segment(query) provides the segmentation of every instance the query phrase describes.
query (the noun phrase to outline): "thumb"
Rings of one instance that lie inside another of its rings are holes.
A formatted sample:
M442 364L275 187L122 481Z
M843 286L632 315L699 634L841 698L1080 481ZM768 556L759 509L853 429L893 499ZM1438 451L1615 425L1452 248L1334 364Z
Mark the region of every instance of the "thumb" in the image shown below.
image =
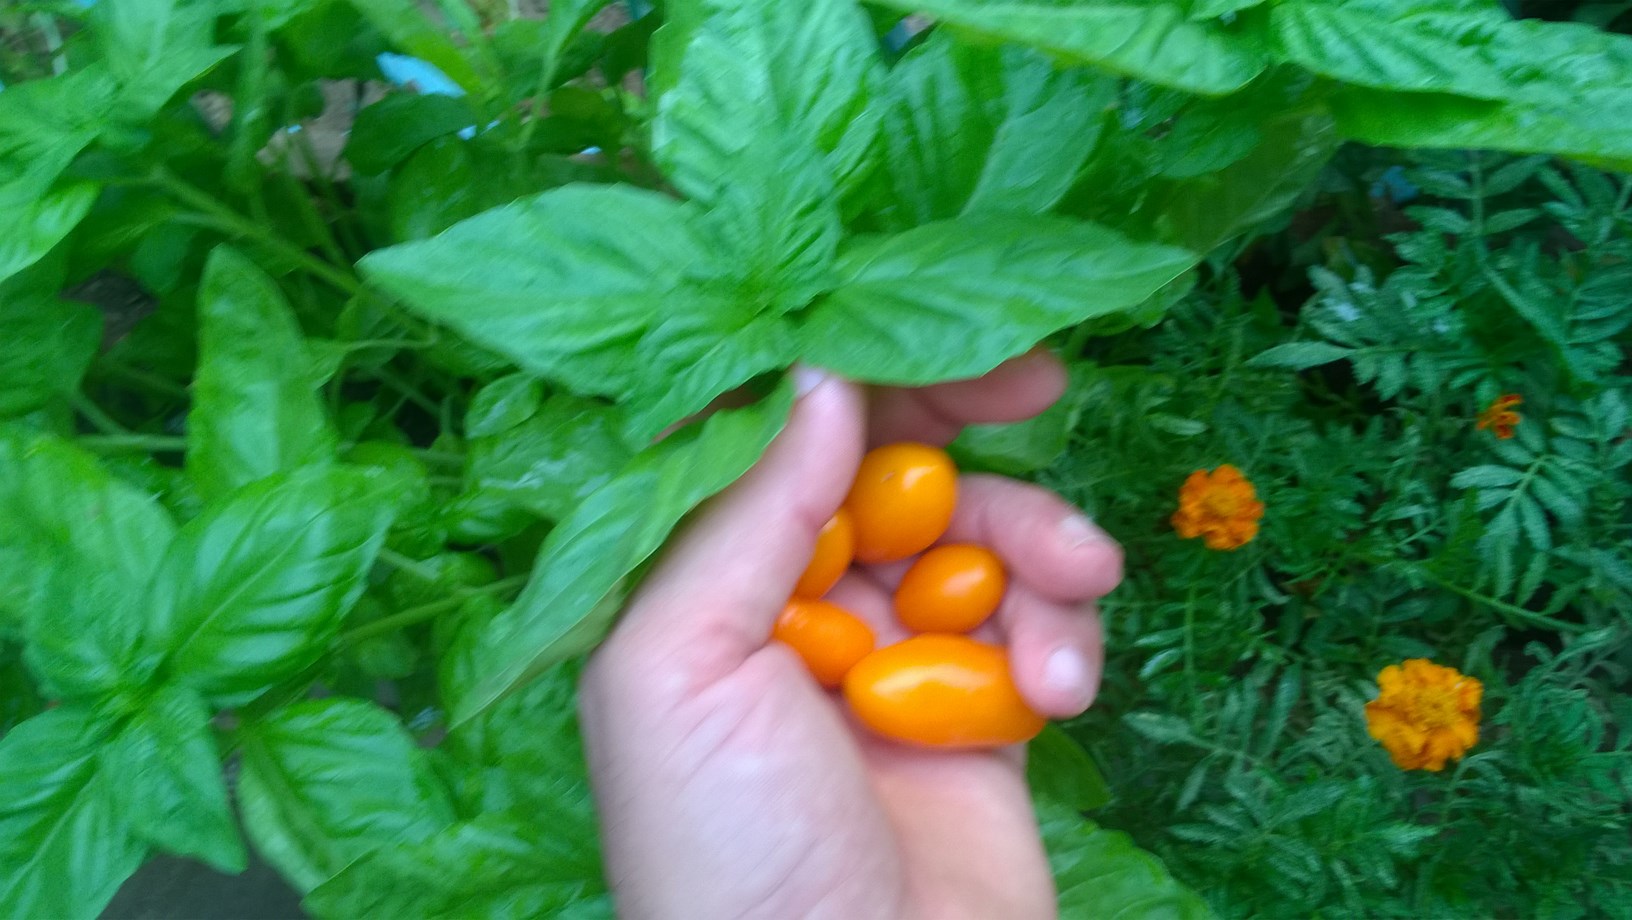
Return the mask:
M865 401L857 386L803 365L793 371L799 392L787 424L754 467L706 506L645 579L618 628L625 643L669 651L684 646L686 659L728 672L762 647L813 551L818 533L846 496L863 452Z

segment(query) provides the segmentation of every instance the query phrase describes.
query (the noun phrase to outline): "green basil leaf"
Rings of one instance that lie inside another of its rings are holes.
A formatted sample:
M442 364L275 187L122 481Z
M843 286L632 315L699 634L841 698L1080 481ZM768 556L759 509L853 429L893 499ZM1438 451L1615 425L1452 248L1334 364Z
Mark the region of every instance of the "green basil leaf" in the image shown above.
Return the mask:
M775 182L809 181L798 173L809 168L807 163L782 164L780 173L776 161L759 153L786 154L806 146L823 156L828 186L844 190L862 178L870 165L879 118L869 105L872 86L880 77L878 46L866 16L850 0L821 0L795 5L744 0L706 0L685 11L673 32L668 24L658 34L684 51L654 56L654 81L660 92L653 130L653 151L666 176L692 199L714 205L743 182L753 185L753 194L772 194ZM746 176L738 167L747 164L753 168Z
M393 715L371 703L353 699L331 698L297 703L245 727L238 793L246 830L260 854L302 892L309 892L378 847L426 840L454 823L454 810L448 795L420 748Z
M247 857L228 802L219 754L209 732L209 712L195 691L179 687L163 687L156 691L101 751L102 769L120 782L123 813L137 835L160 849L180 855L197 857L224 872L236 873L244 870Z
M184 86L238 50L231 46L216 46L213 42L215 11L208 5L189 3L184 0L146 0L142 2L108 2L90 6L89 25L106 65L120 84L119 103L114 116L126 125L140 126Z
M64 706L44 713L16 726L0 740L0 867L0 915L11 917L89 918L97 916L146 856L146 847L135 837L123 814L123 782L127 779L99 770L97 751L110 727L89 710Z
M1244 231L1282 214L1313 182L1336 151L1341 139L1325 112L1312 112L1304 108L1265 115L1255 128L1256 142L1238 159L1208 174L1157 179L1144 184L1139 210L1122 221L1118 228L1141 238L1152 238L1204 254Z
M93 64L51 77L8 86L0 96L0 160L7 168L1 172L0 201L15 206L22 197L33 197L50 185L77 155L96 138L116 104L118 84L103 65ZM30 190L17 198L8 197L16 187Z
M937 31L911 52L890 72L884 135L889 150L886 165L899 214L890 224L901 229L966 213L1034 214L1046 212L1064 196L1097 143L1116 87L1114 80L1087 70L1057 71L1042 54L1026 49L968 45L953 40L950 32Z
M1190 15L1192 19L1213 19L1240 12L1240 11L1261 5L1267 0L1190 0Z
M473 439L499 435L522 424L538 412L543 402L543 386L537 379L525 374L512 374L494 380L483 386L473 395L464 419L464 433L467 438Z
M1181 920L1210 920L1214 914L1197 894L1173 878L1158 858L1134 846L1126 834L1106 830L1085 819L1072 807L1040 799L1036 804L1043 837L1056 882L1060 915L1066 917L1160 917Z
M0 236L0 282L31 266L66 237L89 211L100 191L96 184L81 182L47 192L38 200L17 202L7 209L12 230ZM0 206L6 205L6 195L0 193Z
M1265 69L1266 62L1256 21L1248 28L1233 28L1220 23L1191 21L1185 4L1171 0L1108 0L1070 5L1053 5L1024 0L879 0L883 5L906 12L921 12L965 30L1034 47L1072 62L1086 64L1160 85L1200 94L1223 95L1244 86ZM1240 15L1244 20L1255 11L1245 10Z
M270 31L275 31L285 26L292 20L328 5L328 0L222 0L216 5L224 11L239 12L249 12L260 17L262 27Z
M548 44L559 52L573 36L582 31L596 13L610 5L611 0L561 0L551 4L545 22L545 37Z
M764 401L743 409L717 413L700 425L674 435L637 456L617 477L594 493L552 531L540 549L529 583L513 605L488 623L460 631L460 641L473 644L487 665L466 685L449 688L453 724L474 717L552 665L595 647L610 626L621 601L623 580L660 548L670 533L692 509L736 480L755 462L784 423L792 395L785 385Z
M384 215L374 216L383 226L377 231L382 238L398 241L422 240L441 233L460 221L535 193L577 181L589 182L610 181L610 170L562 157L541 155L522 162L483 133L469 142L455 136L440 137L424 145L391 173Z
M871 172L879 115L868 103L879 72L878 47L861 12L847 0L826 0L798 6L725 0L697 5L704 18L690 25L679 62L660 61L679 70L672 87L660 95L652 130L654 155L670 180L691 199L710 208L710 224L743 280L740 296L754 314L779 314L802 307L829 284L828 271L841 234L839 200ZM716 375L734 362L716 359Z
M431 140L458 132L477 123L478 114L465 98L437 94L393 93L359 111L346 142L345 157L359 172L371 174L386 172Z
M1341 128L1351 137L1373 143L1433 147L1471 147L1573 156L1614 169L1632 165L1632 130L1623 114L1632 110L1632 37L1607 33L1583 24L1511 20L1497 10L1423 0L1402 11L1394 4L1366 0L1335 10L1328 4L1278 7L1275 16L1299 23L1310 16L1322 22L1335 17L1385 18L1388 29L1335 38L1348 52L1333 50L1327 63L1304 65L1355 84L1332 89L1332 104ZM1409 66L1393 80L1369 72L1399 64L1389 52L1398 42L1417 42L1420 71Z
M371 280L426 317L447 324L475 342L499 352L529 371L560 381L581 392L618 396L627 391L640 371L630 359L639 338L658 317L694 315L722 309L722 297L706 286L725 271L705 236L697 230L697 210L660 194L628 187L568 186L480 214L429 240L396 245L367 255L359 266Z
M1031 418L1016 423L967 426L948 448L958 463L959 469L984 470L1012 476L1022 476L1047 467L1065 451L1085 407L1090 390L1089 379L1083 364L1071 368L1071 378L1067 390L1051 407Z
M141 658L139 646L144 625L136 600L150 581L175 530L169 515L149 495L112 477L91 455L56 439L0 427L0 521L0 545L9 551L0 557L7 567L0 575L14 585L7 609L0 609L0 617L24 620L29 665L51 694L70 699L93 699L140 685L152 671L152 662Z
M238 705L317 660L365 586L365 578L382 543L393 514L388 493L395 477L332 467L297 471L258 481L211 507L181 530L171 547L146 599L150 628L148 648L165 659L169 680L195 688L216 706Z
M381 916L440 918L535 917L612 920L614 913L604 886L593 839L586 841L533 816L487 814L452 827L428 839L383 847L366 855L309 894L302 904L316 916L350 917Z
M840 257L841 285L812 311L802 330L807 360L855 379L889 384L915 385L977 376L1030 348L1052 331L1136 305L1198 261L1191 253L1167 246L1134 242L1105 227L1057 218L987 216L937 222L896 235L860 240Z
M1472 98L1501 100L1512 92L1504 63L1490 41L1508 18L1493 7L1485 15L1405 8L1399 3L1335 3L1307 0L1275 6L1271 16L1275 52L1284 60L1331 79L1377 89L1419 92L1444 92Z
M831 285L831 265L842 234L838 195L825 168L817 160L814 150L767 125L753 144L735 159L718 165L722 173L736 177L711 199L711 210L703 220L718 248L732 261L736 298L752 313L777 315L800 308Z
M153 673L155 659L142 653L139 640L143 625L135 615L140 588L131 589L92 567L94 563L84 558L53 559L45 554L23 555L19 560L33 569L22 577L30 615L25 622L23 658L43 691L52 697L88 702L109 698L143 684Z
M787 367L798 356L798 338L793 324L779 316L746 317L738 314L726 316L675 317L661 323L642 339L636 352L636 361L644 366L665 368L664 375L649 374L642 378L632 391L627 411L626 438L630 444L647 444L668 425L704 408L717 396L762 373Z
M0 283L25 270L58 245L84 218L98 197L99 187L86 181L54 187L63 172L107 127L118 106L118 85L104 65L97 63L53 77L26 81L0 92L0 209L13 229L0 236Z
M165 57L209 46L213 36L213 11L207 7L180 0L145 0L139 3L123 2L98 3L89 6L88 25L105 61L120 81L127 84L142 79L150 70L162 66Z
M547 520L558 520L568 515L584 498L608 482L632 455L620 436L621 418L616 410L606 404L567 395L555 395L543 403L534 415L494 436L473 438L466 456L465 485L467 494L495 497Z
M1519 153L1549 153L1580 159L1610 169L1632 170L1632 90L1624 87L1585 87L1569 102L1515 100L1504 103L1467 99L1445 94L1395 93L1342 89L1332 91L1331 105L1340 132L1352 139L1377 145L1504 150Z
M523 74L520 93L527 94L559 87L567 80L586 71L598 57L604 36L596 32L585 34L584 29L595 15L610 4L611 0L559 0L550 4L544 21L521 19L502 24L494 33L494 43L502 61L507 48L517 51L511 60L522 64L514 68Z
M274 282L245 256L224 245L213 250L205 266L199 294L199 364L193 387L193 404L188 416L187 463L189 473L205 498L228 493L243 485L282 471L333 459L337 438L320 400L308 350L292 310Z
M0 351L0 417L23 415L47 404L50 400L75 392L101 341L102 325L100 312L88 306L51 299L17 296L0 292L0 326L5 332Z
M651 192L627 187L573 185L470 218L433 239L375 251L360 263L370 278L418 312L507 357L530 372L556 380L579 393L633 397L630 439L639 442L756 374L788 364L794 355L792 337L778 318L757 316L765 305L753 296L753 279L743 280L697 207Z
M589 787L577 717L577 683L580 659L554 666L524 688L451 731L444 745L463 781L462 801L467 809L482 814L473 822L453 828L425 843L380 850L313 894L307 905L320 914L349 915L392 914L400 891L434 907L413 910L416 915L489 916L496 901L526 904L528 916L601 916L607 908L598 844L598 824ZM440 677L449 697L486 667L485 661L468 654L451 654L444 658ZM426 865L459 866L459 870L435 876L423 870Z
M104 569L125 585L143 586L154 571L175 529L166 512L148 495L112 477L92 455L67 442L0 425L0 505L8 525L0 534L0 540L43 545L54 557L75 556L88 560L90 568Z
M1058 725L1051 724L1028 745L1026 765L1028 782L1036 795L1077 811L1084 811L1102 807L1112 799L1111 791L1098 766L1083 747Z
M593 845L599 833L589 785L577 713L577 680L581 670L581 659L572 659L549 668L526 686L449 732L447 748L470 778L467 788L467 807L485 812L507 812L534 816L540 824L561 828L559 835ZM438 678L446 699L456 698L461 687L469 686L486 665L466 643L444 658ZM474 625L485 625L481 613L475 613Z

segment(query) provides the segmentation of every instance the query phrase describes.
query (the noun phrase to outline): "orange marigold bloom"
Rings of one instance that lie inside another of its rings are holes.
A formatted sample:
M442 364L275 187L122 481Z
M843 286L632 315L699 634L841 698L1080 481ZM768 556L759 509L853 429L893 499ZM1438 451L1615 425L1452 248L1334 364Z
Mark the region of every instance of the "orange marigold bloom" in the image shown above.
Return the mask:
M1257 535L1264 508L1251 482L1233 465L1223 464L1213 471L1197 470L1190 474L1180 489L1180 507L1170 520L1175 530L1185 540L1202 536L1207 547L1216 550L1234 550L1248 543Z
M1378 674L1379 697L1365 705L1367 732L1387 750L1394 764L1402 770L1441 771L1448 760L1460 760L1464 753L1477 743L1482 683L1476 679L1425 659L1409 659L1398 665L1387 666Z
M1523 417L1512 408L1523 403L1522 398L1516 394L1502 394L1479 414L1477 424L1479 430L1490 429L1498 439L1509 439L1513 437L1514 429L1521 421Z

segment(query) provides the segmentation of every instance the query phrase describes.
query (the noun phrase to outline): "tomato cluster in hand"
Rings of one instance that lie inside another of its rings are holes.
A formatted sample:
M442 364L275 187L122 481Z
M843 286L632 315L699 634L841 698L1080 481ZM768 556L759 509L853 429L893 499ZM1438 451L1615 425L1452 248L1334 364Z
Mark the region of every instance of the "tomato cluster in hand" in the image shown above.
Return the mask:
M982 626L1000 607L1008 580L999 556L986 547L965 543L936 545L950 527L957 500L957 470L951 458L941 449L919 443L897 443L873 449L864 457L845 503L819 533L812 557L774 629L773 638L793 648L822 687L839 689L859 722L880 736L925 747L986 748L1025 742L1040 732L1046 720L1025 703L1012 678L1006 649L963 635ZM898 622L916 636L876 649L874 630L857 615L822 598L854 563L875 564L905 561L914 557L895 590L894 605Z

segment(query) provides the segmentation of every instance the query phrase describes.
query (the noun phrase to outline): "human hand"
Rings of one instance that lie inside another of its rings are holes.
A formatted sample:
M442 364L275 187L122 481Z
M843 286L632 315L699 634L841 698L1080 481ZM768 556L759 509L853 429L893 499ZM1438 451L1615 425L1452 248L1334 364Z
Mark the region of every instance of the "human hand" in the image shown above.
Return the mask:
M1054 916L1054 889L1023 776L1023 747L969 751L926 750L879 739L854 723L836 697L820 688L791 649L767 640L823 525L840 506L866 446L906 439L945 444L968 423L1018 420L1037 413L1059 398L1064 372L1050 356L1035 352L976 380L914 390L863 390L809 371L789 421L759 464L706 508L656 566L584 673L580 697L587 754L601 819L607 870L621 916L632 918L1021 918ZM1121 579L1121 548L1072 507L1042 489L997 477L961 476L957 509L946 540L983 543L1002 556L1011 576L1007 595L985 638L1007 644L1016 683L1033 709L1055 718L1077 715L1092 701L1102 666L1101 632L1093 603ZM872 623L882 647L904 636L890 614L890 592L906 563L853 570L828 597Z

